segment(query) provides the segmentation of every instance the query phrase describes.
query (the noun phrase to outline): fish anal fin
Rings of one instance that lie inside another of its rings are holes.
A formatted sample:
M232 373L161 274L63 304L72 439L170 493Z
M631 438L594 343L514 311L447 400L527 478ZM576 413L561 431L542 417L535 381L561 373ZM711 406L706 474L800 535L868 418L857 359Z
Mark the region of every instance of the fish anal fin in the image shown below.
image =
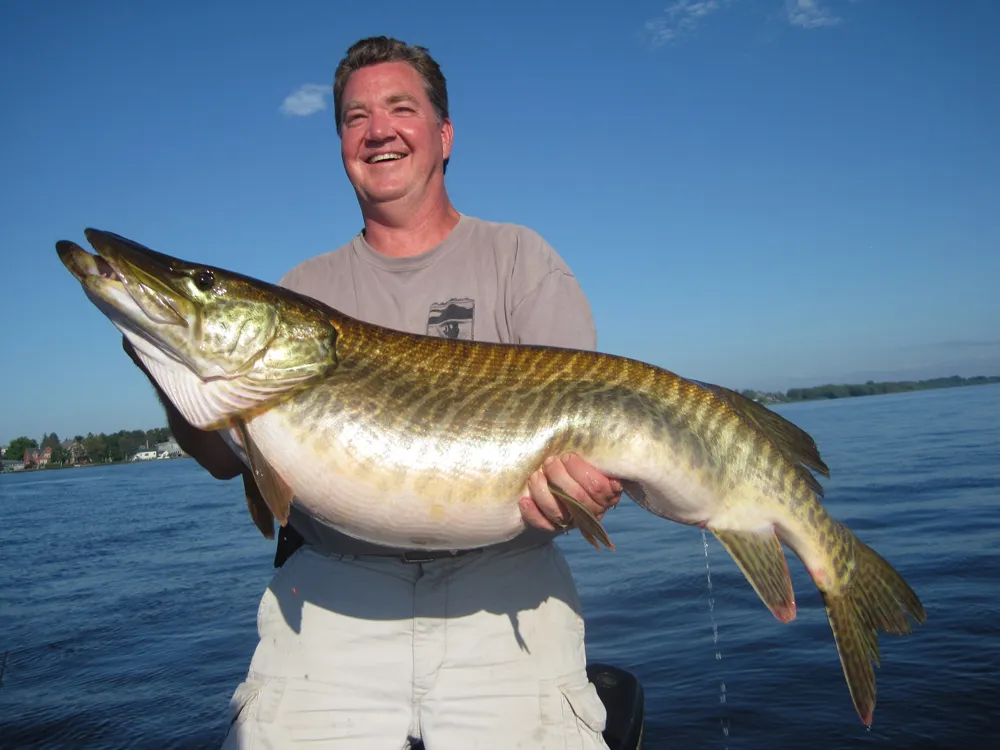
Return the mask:
M246 454L254 481L259 493L270 513L283 526L287 525L293 494L291 489L272 467L251 437L245 422L236 419L234 426L238 429ZM255 509L251 506L251 515L257 523ZM252 500L248 493L248 506Z
M602 524L589 510L570 495L557 486L549 482L549 488L553 495L564 503L574 523L587 541L598 550L601 544L613 551L615 548Z
M255 525L266 539L274 539L274 516L262 496L251 471L247 468L242 475L244 484L245 494L248 509Z
M788 622L796 618L796 606L786 558L773 528L756 531L739 531L715 529L708 527L726 550L731 555L758 595L778 620Z

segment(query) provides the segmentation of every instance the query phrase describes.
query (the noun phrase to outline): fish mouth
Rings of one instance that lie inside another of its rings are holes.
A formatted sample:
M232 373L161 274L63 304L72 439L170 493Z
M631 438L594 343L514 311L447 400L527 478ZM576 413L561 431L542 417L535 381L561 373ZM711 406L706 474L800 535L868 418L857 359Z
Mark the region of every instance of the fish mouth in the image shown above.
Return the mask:
M95 276L122 283L121 278L112 264L98 254L91 254L72 241L63 240L56 243L57 252L61 261L77 280L83 283L90 277Z
M112 233L89 228L84 233L96 253L91 253L72 241L64 240L56 242L56 251L63 264L81 284L92 299L104 303L99 307L109 306L137 324L138 312L153 323L188 327L187 300L169 282L176 273L168 257Z

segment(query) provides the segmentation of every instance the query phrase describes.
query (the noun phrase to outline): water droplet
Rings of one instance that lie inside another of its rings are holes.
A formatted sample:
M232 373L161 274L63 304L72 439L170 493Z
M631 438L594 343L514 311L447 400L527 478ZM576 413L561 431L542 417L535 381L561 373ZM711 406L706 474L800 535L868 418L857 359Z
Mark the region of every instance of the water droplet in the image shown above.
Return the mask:
M713 593L709 560L707 537L704 527L702 533L703 548L705 555L709 610L714 644L718 647L719 637L719 629L714 616L715 600ZM720 724L724 738L729 738L729 719L725 714L720 719ZM720 682L719 704L727 705L727 691L725 682ZM718 648L715 652L715 661L721 661L723 655Z

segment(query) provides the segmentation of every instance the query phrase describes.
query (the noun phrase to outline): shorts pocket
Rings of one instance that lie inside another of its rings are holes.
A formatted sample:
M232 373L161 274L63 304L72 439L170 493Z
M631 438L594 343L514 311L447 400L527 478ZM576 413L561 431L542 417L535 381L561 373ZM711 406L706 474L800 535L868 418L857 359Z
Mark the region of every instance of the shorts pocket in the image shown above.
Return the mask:
M602 735L606 725L607 713L594 685L584 678L582 682L564 682L546 681L543 685L543 722L551 726L552 734L561 739L550 746L572 750L608 750Z
M229 731L225 746L242 748L250 747L255 725L275 722L284 690L284 681L272 680L265 681L247 680L239 685L230 700L228 716L229 720Z

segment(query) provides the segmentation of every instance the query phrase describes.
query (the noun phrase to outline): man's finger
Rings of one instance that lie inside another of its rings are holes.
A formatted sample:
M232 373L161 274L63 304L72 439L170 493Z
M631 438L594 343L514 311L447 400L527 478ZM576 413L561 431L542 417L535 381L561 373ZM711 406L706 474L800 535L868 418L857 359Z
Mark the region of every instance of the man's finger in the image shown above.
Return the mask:
M612 494L608 491L606 500L601 501L597 500L571 475L566 466L565 459L549 458L543 464L543 470L547 480L596 516L603 513L609 506ZM586 472L582 466L575 466L576 470L579 476L583 477ZM562 507L560 502L560 511L565 512Z
M542 471L536 471L530 477L528 483L530 498L548 521L555 527L560 527L570 522L570 516L567 509L563 505L551 492L548 485L550 478Z
M587 494L589 498L604 509L615 505L620 501L622 490L621 484L616 480L607 477L578 455L574 454L569 454L562 457L560 462L567 475ZM573 497L578 496L570 492Z
M560 530L547 518L542 513L533 499L529 497L521 497L519 505L522 515L526 523L536 528L546 531L554 532Z

